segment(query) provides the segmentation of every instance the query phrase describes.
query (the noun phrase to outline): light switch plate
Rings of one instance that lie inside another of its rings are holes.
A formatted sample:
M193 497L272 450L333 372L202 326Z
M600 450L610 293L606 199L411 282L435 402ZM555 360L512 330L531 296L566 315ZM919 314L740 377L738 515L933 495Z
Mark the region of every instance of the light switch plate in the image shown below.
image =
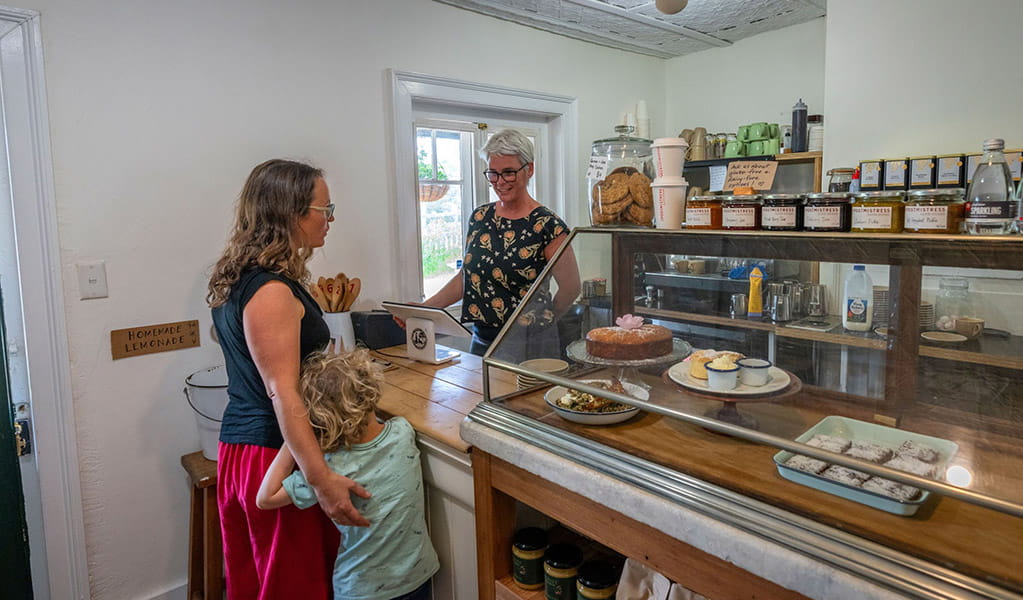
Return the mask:
M81 299L103 298L108 297L107 279L105 269L105 261L79 261L76 264L80 295Z

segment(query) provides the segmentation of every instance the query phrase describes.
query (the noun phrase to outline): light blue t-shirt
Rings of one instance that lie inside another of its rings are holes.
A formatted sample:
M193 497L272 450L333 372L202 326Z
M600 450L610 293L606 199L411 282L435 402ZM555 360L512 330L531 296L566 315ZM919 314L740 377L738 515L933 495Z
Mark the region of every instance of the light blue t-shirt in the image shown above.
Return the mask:
M333 582L335 600L388 600L413 591L432 577L439 568L439 561L428 535L425 521L424 494L419 451L415 443L415 432L403 417L395 417L384 423L383 431L368 443L353 445L351 449L325 454L327 463L333 471L359 482L373 495L370 499L352 496L354 507L372 523L369 527L338 526L343 538L334 567ZM283 486L297 507L306 508L317 504L315 493L300 471L296 471L285 479Z

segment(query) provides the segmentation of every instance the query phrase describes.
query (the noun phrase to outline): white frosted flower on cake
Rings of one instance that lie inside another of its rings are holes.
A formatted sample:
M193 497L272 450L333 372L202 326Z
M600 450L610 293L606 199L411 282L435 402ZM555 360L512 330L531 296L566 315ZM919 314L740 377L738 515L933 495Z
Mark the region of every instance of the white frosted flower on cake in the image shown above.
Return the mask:
M616 325L621 328L627 330L640 329L644 323L644 318L639 316L635 316L631 314L626 314L616 319Z

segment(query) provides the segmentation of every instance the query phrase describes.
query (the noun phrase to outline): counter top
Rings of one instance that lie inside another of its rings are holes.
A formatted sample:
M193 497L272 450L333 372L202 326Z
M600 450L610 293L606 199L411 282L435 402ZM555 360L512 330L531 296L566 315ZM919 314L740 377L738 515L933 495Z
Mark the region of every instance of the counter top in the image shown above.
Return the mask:
M451 361L438 365L420 363L407 358L405 344L373 351L374 356L391 362L393 367L385 372L385 381L377 412L385 417L401 416L408 420L416 431L461 452L467 452L470 445L460 438L459 429L462 420L483 398L483 366L481 357L465 352ZM510 393L516 389L515 376L505 371L492 370L493 393L498 395Z

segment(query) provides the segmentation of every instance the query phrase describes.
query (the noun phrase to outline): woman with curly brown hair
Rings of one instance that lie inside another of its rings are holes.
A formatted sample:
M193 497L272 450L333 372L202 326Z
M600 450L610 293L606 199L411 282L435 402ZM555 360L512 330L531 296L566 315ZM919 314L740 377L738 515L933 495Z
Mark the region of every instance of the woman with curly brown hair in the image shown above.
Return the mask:
M323 246L335 209L321 171L301 162L273 159L254 167L241 192L232 235L210 278L207 299L226 362L229 402L223 417L218 454L218 497L229 600L266 600L289 597L327 600L332 597L330 579L340 536L330 521L355 526L370 525L352 505L350 494L369 498L369 493L354 481L331 470L324 460L299 393L300 364L305 357L326 347L330 335L319 308L304 286L311 279L306 265L314 249ZM272 512L257 510L255 499L264 473L285 441L314 491L322 511L300 511L292 507Z

